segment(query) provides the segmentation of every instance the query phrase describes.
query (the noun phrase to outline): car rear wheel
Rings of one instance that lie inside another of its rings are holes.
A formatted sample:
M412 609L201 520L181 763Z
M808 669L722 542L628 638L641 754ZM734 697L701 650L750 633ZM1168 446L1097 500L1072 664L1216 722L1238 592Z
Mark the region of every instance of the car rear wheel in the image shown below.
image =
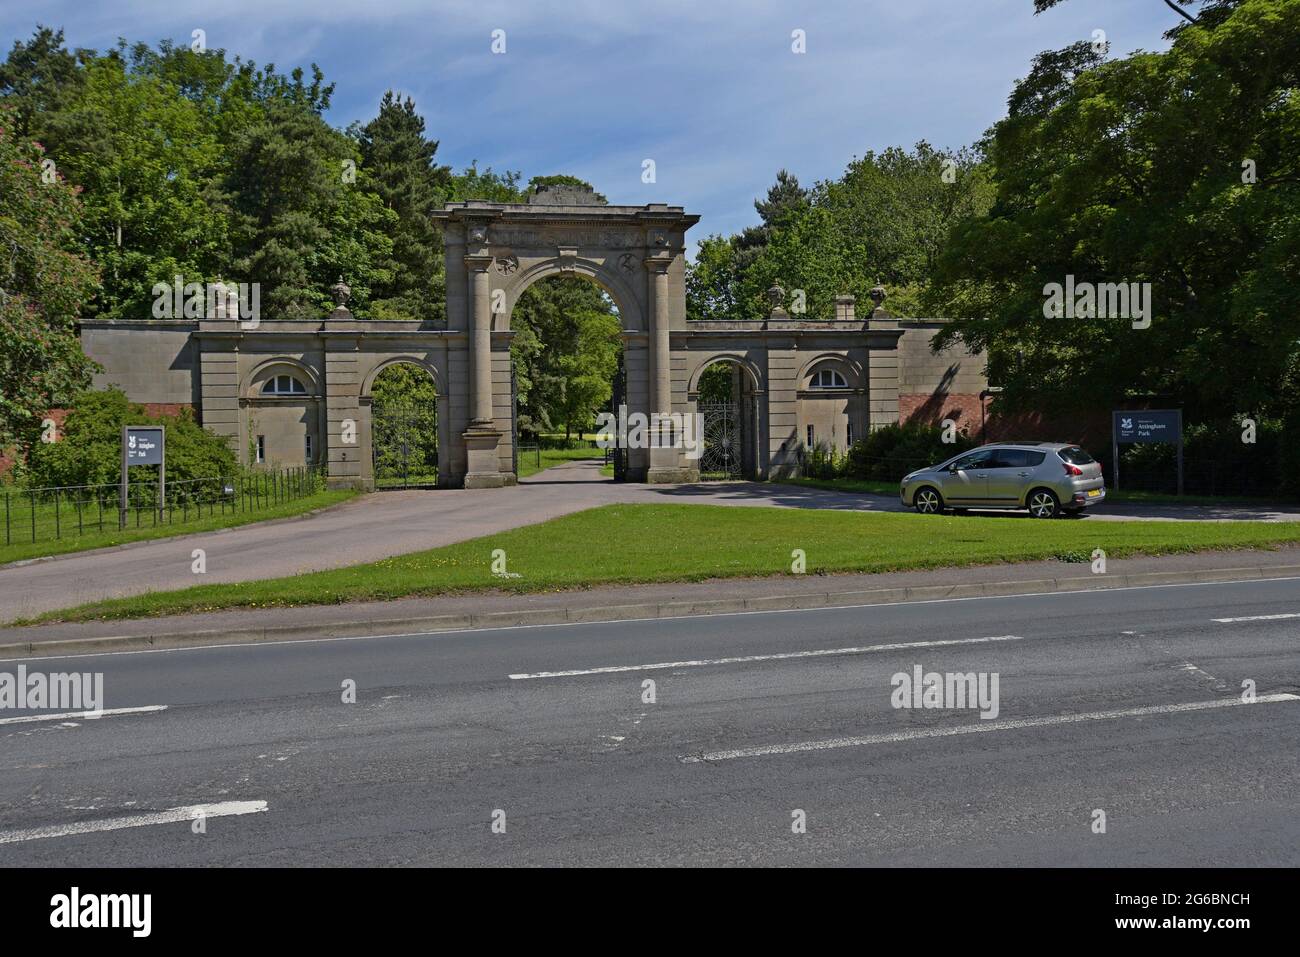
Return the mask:
M938 514L942 512L944 507L942 497L936 489L927 486L917 490L914 496L914 507L920 514Z
M1050 489L1038 488L1030 493L1027 500L1027 505L1031 516L1035 518L1052 518L1060 514L1060 505L1057 497Z

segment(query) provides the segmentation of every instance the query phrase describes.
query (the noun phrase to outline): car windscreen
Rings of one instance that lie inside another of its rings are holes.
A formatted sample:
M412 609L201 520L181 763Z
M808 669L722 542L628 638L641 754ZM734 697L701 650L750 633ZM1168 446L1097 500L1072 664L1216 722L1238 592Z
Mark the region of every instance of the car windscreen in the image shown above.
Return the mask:
M1058 453L1061 459L1066 462L1073 465L1080 466L1094 463L1095 459L1088 453L1080 447L1075 446L1062 449Z

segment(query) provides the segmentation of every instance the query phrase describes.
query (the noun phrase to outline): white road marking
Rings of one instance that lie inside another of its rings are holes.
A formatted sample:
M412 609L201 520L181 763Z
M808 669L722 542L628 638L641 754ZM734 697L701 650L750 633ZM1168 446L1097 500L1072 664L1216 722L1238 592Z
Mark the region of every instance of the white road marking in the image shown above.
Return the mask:
M1198 711L1246 705L1239 697L1207 701L1098 712L1089 712L987 722L942 728L925 729L746 748L683 756L679 759L686 763L694 763L844 748L977 733L1070 724L1091 721ZM1285 692L1258 696L1254 704L1300 701L1300 695Z
M590 621L501 626L316 638L290 639L281 641L235 642L178 647L78 653L62 655L28 655L16 658L0 659L0 663L79 658L181 653L197 653L226 649L269 649L289 645L414 638L442 638L491 632L522 631L550 628L606 628L613 622L621 625L673 621L854 610L902 606L991 601L1013 601L1026 598L1061 598L1122 592L1300 581L1300 575L1261 578L1130 586L1086 588L1075 590L896 601L861 604L817 606L809 608L778 609Z
M59 720L82 719L93 720L105 717L133 714L153 713L167 710L168 706L164 705L146 706L95 711L69 712L29 715L7 718L0 718L0 725Z
M234 801L178 807L163 811L118 818L81 822L30 829L0 832L0 844L14 843L147 826L193 821L199 814L206 818L244 815L265 812L268 808L267 801Z
M1222 618L1216 618L1211 620L1217 623L1229 623L1294 619L1300 618L1300 613L1285 613L1280 614Z
M965 639L936 640L829 649L693 660L632 665L606 666L597 668L514 674L507 676L512 680L582 676L604 674L737 664L821 657L855 655L877 652L1009 641L1024 640L1023 636L1007 635Z
M1226 690L1226 683L1216 676L1211 674L1190 661L1184 660L1181 665L1181 669L1195 675L1211 685L1216 690L1221 691Z

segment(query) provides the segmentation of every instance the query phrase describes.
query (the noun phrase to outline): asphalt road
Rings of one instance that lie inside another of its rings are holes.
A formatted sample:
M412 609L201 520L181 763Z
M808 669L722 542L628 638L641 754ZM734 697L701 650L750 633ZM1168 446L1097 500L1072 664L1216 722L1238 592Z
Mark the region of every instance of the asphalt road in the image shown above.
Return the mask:
M696 618L23 660L28 670L103 672L106 709L166 706L164 710L20 722L23 712L0 711L0 865L659 865L1295 865L1300 863L1300 581L1273 580ZM891 677L917 667L926 671L998 674L998 716L989 720L971 708L892 708ZM214 806L203 834L193 833L190 807ZM1253 681L1259 700L1241 704L1242 682ZM357 703L341 702L341 685L356 681ZM806 816L806 834L791 831L796 811ZM1097 811L1105 811L1106 833L1093 833ZM504 812L505 833L491 830L496 811ZM646 680L654 680L655 702L643 701Z
M202 547L206 560L205 584L260 580L356 564L453 543L543 521L588 508L611 503L688 503L748 507L758 506L866 511L906 511L896 497L838 492L769 483L736 482L662 486L614 483L599 476L599 463L576 462L546 470L512 488L389 492L365 496L311 517L284 523L254 524L227 530L136 544L129 547L62 556L55 560L0 567L0 623L93 601L157 590L173 590L195 585L192 550ZM1142 506L1108 503L1083 520L1300 520L1300 509L1227 506ZM987 512L1010 521L1031 521L1025 514Z

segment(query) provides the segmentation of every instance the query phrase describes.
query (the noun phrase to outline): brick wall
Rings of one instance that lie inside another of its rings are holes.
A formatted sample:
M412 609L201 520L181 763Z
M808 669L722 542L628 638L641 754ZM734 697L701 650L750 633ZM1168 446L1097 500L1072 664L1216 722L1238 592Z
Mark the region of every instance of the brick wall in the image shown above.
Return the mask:
M1095 456L1108 451L1110 442L1110 415L1108 410L1075 412L1050 415L1037 412L1002 414L989 414L992 398L985 400L987 420L985 435L988 442L1016 440L1074 442L1091 451ZM981 401L977 393L899 394L900 422L906 423L910 421L937 426L945 419L953 419L960 431L965 431L978 441L981 437Z

